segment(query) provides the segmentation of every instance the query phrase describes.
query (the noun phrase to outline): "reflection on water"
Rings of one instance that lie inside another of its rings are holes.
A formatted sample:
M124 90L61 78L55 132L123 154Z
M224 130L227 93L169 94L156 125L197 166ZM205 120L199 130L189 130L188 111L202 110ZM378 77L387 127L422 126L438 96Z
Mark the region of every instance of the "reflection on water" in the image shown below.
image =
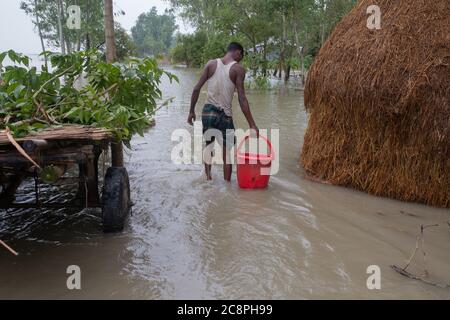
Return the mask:
M307 123L301 91L283 86L268 92L247 92L259 128L280 128L280 172L273 177L267 190L249 191L239 190L234 175L231 185L223 181L220 166L213 167L213 182L205 182L201 165L174 165L170 159L172 146L171 133L176 128L192 129L186 123L191 91L199 72L186 69L175 69L181 84L163 83L164 98L176 97L171 106L159 111L156 118L158 124L146 133L145 137L136 137L126 159L131 181L134 206L127 230L121 234L105 235L101 233L99 213L95 211L74 212L70 210L18 210L0 211L0 237L22 254L16 257L0 249L0 298L291 298L450 298L450 291L407 279L391 271L390 264L403 265L414 247L419 225L449 220L449 211L372 196L352 190L314 183L306 179L298 161L304 131ZM427 230L426 243L430 275L438 282L450 282L449 228L442 227ZM73 264L80 265L82 272L82 291L73 292L66 289L66 267ZM366 286L368 265L379 265L382 273L382 290L369 291ZM246 122L235 101L236 127L247 128ZM63 196L70 191L46 190L47 196ZM32 185L22 189L22 198L32 192ZM413 270L420 271L421 262L417 261Z

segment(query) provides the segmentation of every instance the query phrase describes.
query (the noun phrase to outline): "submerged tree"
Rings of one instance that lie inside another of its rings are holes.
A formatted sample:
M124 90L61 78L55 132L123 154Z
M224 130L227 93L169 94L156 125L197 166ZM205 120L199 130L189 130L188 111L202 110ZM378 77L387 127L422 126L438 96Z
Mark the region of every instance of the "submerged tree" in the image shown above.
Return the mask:
M138 51L141 55L154 56L161 54L167 54L173 42L173 35L177 28L175 21L175 17L172 11L166 10L164 14L159 15L155 6L149 12L143 13L139 16L135 26L131 30L132 36Z
M225 40L231 39L241 41L248 50L244 64L252 70L254 75L266 76L269 66L281 78L283 71L286 81L289 77L291 68L295 66L301 69L303 77L312 59L316 54L335 25L355 4L356 0L226 0L169 0L173 7L179 11L182 17L188 20L196 29L195 33L206 33L206 38L203 48L203 57L210 57L209 50L216 47L208 45L212 41L216 41L217 36ZM180 48L184 45L190 46L183 37L178 37L174 58L181 52L188 52L189 48Z
M137 49L131 37L121 25L117 22L115 22L115 29L116 47L116 51L117 59L120 61L124 60L126 57L135 56L137 55Z

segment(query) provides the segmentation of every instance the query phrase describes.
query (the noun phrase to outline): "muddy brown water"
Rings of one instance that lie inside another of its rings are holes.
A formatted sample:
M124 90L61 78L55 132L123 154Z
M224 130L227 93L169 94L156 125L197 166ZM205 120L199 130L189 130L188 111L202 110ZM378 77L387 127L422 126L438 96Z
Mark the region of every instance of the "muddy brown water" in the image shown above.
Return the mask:
M268 190L246 191L238 189L235 174L231 184L222 181L220 166L213 167L214 182L205 182L202 165L174 165L170 158L172 148L171 133L176 128L192 129L185 123L192 88L198 76L198 70L172 69L180 77L180 84L163 83L162 88L165 98L176 97L170 106L159 111L156 117L157 124L142 137L133 138L133 150L127 153L126 163L130 176L134 208L126 230L121 234L106 235L101 232L101 222L97 211L52 210L48 211L12 210L0 211L0 237L21 253L16 258L0 247L0 299L29 298L184 299L207 298L248 299L361 298L365 299L398 298L450 299L450 291L403 277L390 269L391 264L403 265L413 250L420 224L441 223L450 219L450 211L373 196L353 190L307 181L298 160L307 119L303 106L303 93L295 89L295 83L264 92L248 91L248 97L259 128L280 128L280 172L271 178ZM430 280L440 283L450 283L450 226L428 228L424 234ZM68 265L78 265L81 269L81 290L68 290L66 286ZM367 268L371 265L379 265L381 272L381 290L367 289ZM71 188L51 188L44 191L47 197L66 198ZM234 106L236 127L247 127L236 102ZM411 271L420 274L424 263L419 258L413 261ZM29 197L33 189L30 185L21 189L21 199Z

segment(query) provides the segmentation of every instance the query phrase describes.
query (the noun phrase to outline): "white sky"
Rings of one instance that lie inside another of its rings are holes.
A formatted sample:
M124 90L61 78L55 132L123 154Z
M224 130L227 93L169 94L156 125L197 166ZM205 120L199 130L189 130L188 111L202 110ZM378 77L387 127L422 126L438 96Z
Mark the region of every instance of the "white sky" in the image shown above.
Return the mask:
M20 0L0 0L0 52L10 49L27 54L41 53L41 48L38 35L35 31L30 17L26 15L24 11L20 9ZM116 9L122 9L126 14L117 19L128 32L134 24L137 18L141 13L149 11L153 6L157 7L159 14L163 13L165 9L170 7L168 1L164 0L114 0ZM184 33L188 32L192 29L180 19L176 19L180 31Z

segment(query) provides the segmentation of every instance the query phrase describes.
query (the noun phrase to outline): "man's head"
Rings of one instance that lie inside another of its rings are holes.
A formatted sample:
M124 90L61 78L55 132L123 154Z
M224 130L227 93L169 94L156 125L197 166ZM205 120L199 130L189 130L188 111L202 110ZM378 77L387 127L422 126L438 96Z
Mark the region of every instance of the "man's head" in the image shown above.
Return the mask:
M228 45L227 49L227 53L231 54L232 57L235 61L240 62L244 57L244 49L242 45L236 42L232 42Z

